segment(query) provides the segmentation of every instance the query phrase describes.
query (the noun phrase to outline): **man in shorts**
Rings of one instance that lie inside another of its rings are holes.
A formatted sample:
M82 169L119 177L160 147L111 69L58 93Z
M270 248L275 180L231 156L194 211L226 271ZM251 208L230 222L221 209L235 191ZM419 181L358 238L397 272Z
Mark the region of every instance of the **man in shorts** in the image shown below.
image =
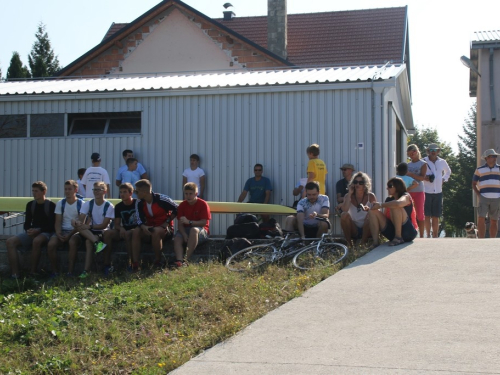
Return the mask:
M137 227L136 208L136 199L132 197L134 188L131 183L124 183L120 185L119 190L120 197L122 201L115 206L114 228L104 232L103 238L106 245L105 249L103 250L104 260L104 274L108 275L114 271L114 269L111 263L111 258L113 243L115 241L125 240L126 249L130 260L132 259L132 238L133 230Z
M85 241L86 253L84 270L79 277L83 279L89 276L94 251L99 254L107 245L102 242L103 232L108 229L111 221L114 217L114 206L108 201L104 199L107 190L107 184L103 182L95 182L93 186L92 192L95 198L85 203L82 207L79 218L73 224L79 235L72 236L69 242L69 254L68 258L69 264L68 275L72 277L77 254L77 249L83 239Z
M178 206L169 196L152 192L152 186L149 180L141 179L135 184L137 197L136 205L137 219L137 229L133 230L132 241L132 257L131 272L138 271L140 258L141 244L143 240L151 243L155 256L154 265L160 268L164 266L162 258L163 241L170 239L173 233L173 220L177 215Z
M175 236L174 241L174 248L176 259L173 266L180 267L188 264L186 262L194 252L197 246L207 240L209 233L209 223L211 219L211 213L208 204L202 199L197 197L198 189L196 183L186 183L183 188L185 200L178 206L178 231ZM187 247L185 261L183 254L183 245L187 243Z
M300 200L297 206L297 216L292 215L287 217L285 223L285 231L291 231L298 230L302 239L307 237L311 238L319 238L330 229L330 224L328 219L330 204L328 196L319 193L320 189L318 182L314 181L312 182L308 182L305 187L306 191L306 197Z
M500 167L497 163L497 158L499 154L493 149L488 149L483 153L482 157L487 163L477 168L474 174L472 184L472 188L477 195L479 204L478 215L478 238L485 238L486 226L485 219L488 214L490 221L489 234L490 238L496 238L498 230L498 219L500 211Z
M55 209L55 233L50 239L47 248L48 255L52 270L52 276L57 276L58 269L57 266L57 249L67 243L77 231L72 225L79 217L80 212L84 202L83 199L77 198L78 186L77 181L71 180L67 180L64 185L64 192L65 198L57 202Z
M32 184L32 193L34 200L27 203L25 212L24 233L8 238L6 242L9 263L11 267L11 277L15 279L19 278L20 274L19 260L17 248L21 246L26 250L32 247L31 262L31 275L36 274L36 270L38 265L41 253L41 248L47 243L54 232L54 216L55 204L45 198L47 190L47 185L41 181L37 181Z

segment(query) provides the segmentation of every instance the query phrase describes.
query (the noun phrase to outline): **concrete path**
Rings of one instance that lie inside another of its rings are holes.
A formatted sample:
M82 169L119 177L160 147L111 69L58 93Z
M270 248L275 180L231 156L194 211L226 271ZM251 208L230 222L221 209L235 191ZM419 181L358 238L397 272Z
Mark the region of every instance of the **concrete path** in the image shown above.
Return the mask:
M257 321L235 336L194 358L172 373L176 375L275 374L378 374L500 374L500 239L486 240L462 239L425 239L393 248L383 245L307 292Z

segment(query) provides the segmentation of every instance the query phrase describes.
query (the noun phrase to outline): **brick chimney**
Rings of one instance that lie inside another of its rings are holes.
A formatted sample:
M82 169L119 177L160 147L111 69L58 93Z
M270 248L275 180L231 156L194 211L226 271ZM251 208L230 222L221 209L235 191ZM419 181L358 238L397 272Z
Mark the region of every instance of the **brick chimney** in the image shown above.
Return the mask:
M268 0L268 41L267 39L268 50L285 59L287 59L287 0Z

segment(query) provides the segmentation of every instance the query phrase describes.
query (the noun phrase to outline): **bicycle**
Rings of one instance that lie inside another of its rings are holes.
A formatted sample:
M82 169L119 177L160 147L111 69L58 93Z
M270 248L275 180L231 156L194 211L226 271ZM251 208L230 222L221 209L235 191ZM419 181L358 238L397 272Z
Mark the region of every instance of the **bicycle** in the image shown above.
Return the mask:
M295 267L302 270L306 270L314 268L320 268L332 266L341 262L345 259L348 254L348 247L342 244L336 242L326 234L324 234L320 241L307 246L301 249L293 258L292 262Z
M348 250L345 245L334 242L326 233L321 238L299 239L288 240L291 234L287 234L284 238L279 238L270 243L250 246L237 252L227 259L226 266L230 270L239 272L256 270L268 263L276 262L288 257L293 257L292 263L296 268L304 270L321 267L326 267L334 265L340 262L347 256ZM303 241L310 241L310 244L304 245Z
M248 271L252 271L257 269L268 263L273 263L288 257L292 257L305 247L303 240L299 238L289 239L295 233L289 233L284 237L277 237L270 243L254 245L243 249L237 252L228 258L226 262L226 266L229 270L239 272ZM313 241L316 239L311 239L308 241Z

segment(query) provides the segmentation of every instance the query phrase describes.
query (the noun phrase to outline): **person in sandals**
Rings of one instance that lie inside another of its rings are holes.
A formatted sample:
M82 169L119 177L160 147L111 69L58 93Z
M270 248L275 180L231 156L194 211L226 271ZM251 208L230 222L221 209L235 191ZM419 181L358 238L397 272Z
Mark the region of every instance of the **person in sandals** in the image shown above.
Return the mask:
M379 233L386 237L390 241L388 245L393 246L412 241L418 235L417 227L416 216L413 204L413 200L407 191L405 182L397 177L393 177L387 183L387 188L389 196L384 203L375 202L368 212L370 230L373 236L373 244L370 248L376 248L379 244ZM384 214L380 210L381 208L385 209Z

